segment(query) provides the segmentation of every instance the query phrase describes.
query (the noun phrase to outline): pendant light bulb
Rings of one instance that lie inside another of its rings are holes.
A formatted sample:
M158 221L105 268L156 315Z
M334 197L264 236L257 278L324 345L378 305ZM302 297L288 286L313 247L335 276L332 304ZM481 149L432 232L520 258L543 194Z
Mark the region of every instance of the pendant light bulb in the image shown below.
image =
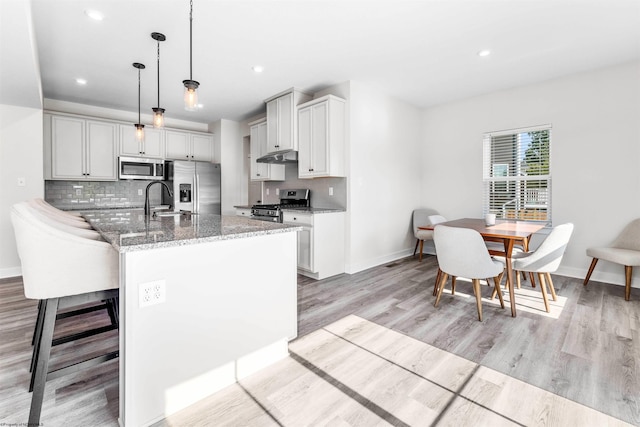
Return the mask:
M138 142L144 142L145 137L144 132L144 125L139 123L134 125L136 127L135 134L135 140Z
M140 95L141 91L140 76L140 70L145 69L145 65L140 63L133 63L134 68L138 69L138 122L134 125L136 129L135 134L135 140L140 143L144 142L145 135L144 134L144 126L141 122L140 115Z
M153 124L154 128L164 128L164 115L165 109L160 107L160 42L166 40L165 34L154 32L150 34L152 38L157 41L157 97L158 101L157 106L158 107L152 108L153 112Z
M190 75L189 79L183 81L183 85L185 86L184 97L184 102L185 110L190 111L196 111L198 108L198 99L197 90L199 86L199 82L193 80L192 75L192 52L193 48L192 37L193 7L193 0L190 0L190 13L189 17L190 25Z

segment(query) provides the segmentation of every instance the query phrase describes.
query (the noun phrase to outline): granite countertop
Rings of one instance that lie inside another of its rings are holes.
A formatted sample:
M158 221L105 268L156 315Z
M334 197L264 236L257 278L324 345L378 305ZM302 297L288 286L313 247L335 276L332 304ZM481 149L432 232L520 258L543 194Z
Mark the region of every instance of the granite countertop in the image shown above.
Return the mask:
M212 214L174 215L146 218L142 209L109 209L103 210L84 211L82 215L102 236L109 243L120 252L125 252L194 244L229 239L245 238L269 234L298 231L301 227L263 221L257 221L238 216L224 216Z
M293 207L291 208L282 208L283 212L291 211L298 212L315 214L328 213L341 212L345 212L345 209L335 208L331 208L309 207Z

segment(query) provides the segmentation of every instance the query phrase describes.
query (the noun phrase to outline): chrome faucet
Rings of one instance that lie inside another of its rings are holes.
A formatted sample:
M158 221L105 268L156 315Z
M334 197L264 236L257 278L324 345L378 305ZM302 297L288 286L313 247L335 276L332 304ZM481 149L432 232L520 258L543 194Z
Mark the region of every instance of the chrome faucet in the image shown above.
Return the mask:
M147 185L145 193L145 200L144 211L146 216L150 216L151 212L149 200L149 191L151 186L158 183L163 185L166 189L171 197L173 197L173 194L171 190L167 184L163 181L153 181ZM173 206L172 203L171 205L170 203L170 210Z

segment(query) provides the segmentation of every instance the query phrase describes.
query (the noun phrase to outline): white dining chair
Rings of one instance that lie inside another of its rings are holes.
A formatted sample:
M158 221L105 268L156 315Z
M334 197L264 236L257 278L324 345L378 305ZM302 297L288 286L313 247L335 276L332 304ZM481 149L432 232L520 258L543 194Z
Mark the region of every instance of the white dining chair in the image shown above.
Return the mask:
M626 226L609 247L600 247L588 248L586 252L588 256L594 257L582 285L586 286L599 259L611 262L625 266L625 300L630 301L633 266L640 266L640 218L632 221Z
M423 249L425 240L433 240L433 231L429 230L420 230L418 227L430 225L431 223L429 218L432 216L439 216L437 211L433 209L425 208L423 209L417 209L413 211L412 218L413 231L416 239L416 242L413 254L414 257L419 247L420 251L419 256L419 261L422 261Z
M471 279L476 300L478 319L482 322L482 309L480 280L491 276L494 280L494 287L499 297L501 306L504 310L504 303L500 286L500 278L504 268L504 263L492 259L487 250L482 236L476 231L471 229L455 227L450 227L443 225L437 225L434 230L434 240L439 267L442 273L434 306L437 307L441 297L443 289L449 275Z
M550 311L546 287L549 286L553 301L557 301L557 297L551 276L559 267L575 226L571 223L555 226L535 251L525 252L521 252L513 255L512 262L512 266L515 271L528 272L537 274L546 312Z
M80 236L66 231L42 220L36 215L27 202L14 204L11 209L11 219L13 224L17 250L20 259L25 298L42 300L43 319L41 329L37 334L34 345L35 363L30 387L33 391L30 412L28 421L29 425L39 425L46 381L117 357L117 351L97 356L76 364L49 371L49 361L51 348L54 343L53 335L55 323L59 310L65 310L89 303L114 300L118 299L119 275L118 254L109 243ZM82 337L104 328L94 328L87 324L87 329L77 335Z

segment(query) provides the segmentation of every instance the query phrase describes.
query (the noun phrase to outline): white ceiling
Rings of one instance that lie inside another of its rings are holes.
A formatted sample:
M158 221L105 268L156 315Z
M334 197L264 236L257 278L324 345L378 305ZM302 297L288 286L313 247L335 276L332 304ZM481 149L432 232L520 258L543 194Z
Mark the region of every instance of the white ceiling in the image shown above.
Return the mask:
M350 79L364 82L420 108L596 68L640 59L640 0L427 0L417 1L395 0L193 0L193 79L200 82L199 98L204 107L199 112L186 112L182 105L183 80L189 78L189 0L32 0L32 13L44 97L137 112L137 71L131 64L140 61L148 67L142 71L142 113L150 113L157 102L156 43L150 36L151 31L164 33L168 39L160 45L161 104L167 117L209 123L220 119L243 120L264 110L263 99L292 87L312 92ZM105 15L101 22L91 21L83 11L97 9ZM493 52L488 58L476 55L483 48ZM252 72L253 65L265 66L262 75ZM89 82L84 88L75 83L76 76Z

